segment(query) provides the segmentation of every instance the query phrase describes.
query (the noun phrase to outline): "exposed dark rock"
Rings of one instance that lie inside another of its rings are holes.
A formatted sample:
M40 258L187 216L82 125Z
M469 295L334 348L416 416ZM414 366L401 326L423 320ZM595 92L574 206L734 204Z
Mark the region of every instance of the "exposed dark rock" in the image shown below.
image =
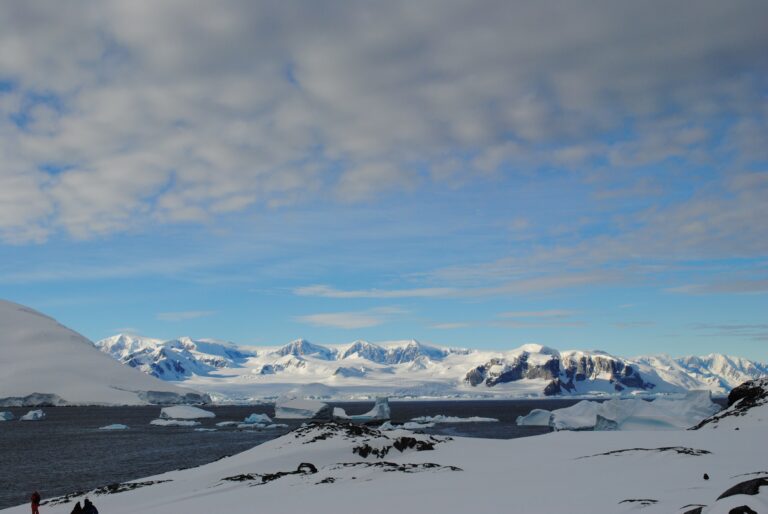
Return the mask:
M728 407L724 410L713 415L703 420L690 430L696 430L710 424L717 426L719 421L726 418L744 416L749 410L762 405L768 404L768 378L762 378L748 381L738 386L732 390L728 397ZM733 429L737 430L740 428L736 427Z
M758 513L746 505L741 505L743 506L736 507L730 510L728 514L758 514Z
M115 483L100 487L90 491L81 491L70 493L42 502L41 505L55 505L68 503L77 498L90 495L103 495L120 493L154 485L172 481L173 480L159 480L157 481L134 482L120 483Z
M683 514L702 514L704 506L706 505L699 505L694 508L684 512Z
M619 504L630 503L636 503L640 505L641 506L648 506L653 504L658 503L658 500L652 499L627 499L620 501Z
M768 486L768 477L762 477L741 482L728 489L717 498L718 500L739 494L750 495L754 495L759 494L759 489L764 486Z
M710 477L709 476L707 473L704 473L703 478L705 480L709 480Z
M634 448L617 450L586 456L579 457L579 459L603 456L611 456L620 455L633 452L656 452L661 453L670 452L674 452L681 455L698 456L711 454L710 451L679 446L677 447L643 448Z
M301 463L297 468L297 470L288 472L281 471L273 473L261 474L241 474L222 478L222 480L239 482L248 481L259 481L261 485L289 475L306 475L315 474L318 472L317 467L310 463Z
M444 470L455 471L464 471L460 468L455 466L446 466L433 463L409 463L399 464L387 461L380 461L376 462L366 462L340 463L330 467L330 469L350 468L354 467L373 468L380 468L386 472L396 472L415 473L429 470L440 471Z

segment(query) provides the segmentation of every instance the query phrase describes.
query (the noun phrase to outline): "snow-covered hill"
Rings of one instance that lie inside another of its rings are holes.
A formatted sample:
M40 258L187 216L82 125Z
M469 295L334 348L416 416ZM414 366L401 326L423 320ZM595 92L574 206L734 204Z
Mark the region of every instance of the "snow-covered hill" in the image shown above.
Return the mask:
M718 355L676 358L657 356L626 359L598 351L562 351L532 343L509 351L487 351L438 347L413 340L376 343L358 340L348 344L320 345L300 339L279 347L241 348L227 342L182 338L166 341L134 336L118 335L96 343L99 348L125 364L166 380L180 381L211 393L220 400L245 400L275 397L289 392L298 395L343 398L361 398L384 394L403 397L465 397L488 398L533 396L679 393L694 389L707 389L716 394L725 394L738 383L768 374L768 365L743 359Z
M77 333L63 326L50 317L26 307L10 302L0 300L0 353L2 360L0 366L0 405L73 404L127 404L172 403L182 401L198 402L204 399L203 395L171 383L165 382L120 365L93 347L93 343Z

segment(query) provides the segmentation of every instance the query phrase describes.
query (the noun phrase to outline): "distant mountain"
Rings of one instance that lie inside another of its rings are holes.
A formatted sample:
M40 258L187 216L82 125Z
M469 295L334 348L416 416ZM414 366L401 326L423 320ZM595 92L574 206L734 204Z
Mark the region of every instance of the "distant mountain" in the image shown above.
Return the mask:
M0 300L0 353L2 360L0 375L0 406L111 404L115 405L156 403L199 402L206 400L204 396L189 389L165 382L120 365L95 349L91 341L40 312L11 302Z
M165 380L182 381L205 389L221 399L274 397L304 385L321 386L333 397L354 399L381 394L402 396L469 397L484 398L534 396L677 393L695 389L707 389L716 394L726 394L733 387L747 380L768 375L768 368L765 364L718 354L701 357L646 356L626 359L600 351L562 351L533 343L508 351L485 351L433 346L412 340L377 343L360 340L340 345L319 345L300 338L281 347L240 348L231 343L212 340L196 340L185 337L168 341L124 335L119 335L97 342L98 347L123 363Z
M196 340L186 337L166 341L123 334L120 334L97 342L96 347L126 365L163 380L178 381L195 375L200 376L207 375L212 371L223 368L238 367L255 354L240 349L232 343L205 339Z

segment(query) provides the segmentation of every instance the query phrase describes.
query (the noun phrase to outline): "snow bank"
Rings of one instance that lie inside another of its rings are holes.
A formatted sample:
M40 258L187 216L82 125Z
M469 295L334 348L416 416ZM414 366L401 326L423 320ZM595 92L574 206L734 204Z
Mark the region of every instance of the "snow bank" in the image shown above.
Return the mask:
M19 417L20 421L32 421L45 419L46 415L42 410L32 410L20 418Z
M275 417L285 419L331 419L331 410L328 404L314 400L290 399L278 399L275 406Z
M248 424L254 424L258 423L265 424L272 424L272 419L266 414L259 414L253 413L244 419L243 423Z
M150 422L151 425L162 426L193 426L200 425L200 422L192 420L163 419L155 419Z
M15 417L11 412L7 411L2 411L4 412L0 412L0 421L6 421L13 420Z
M652 401L634 398L630 399L614 399L601 403L585 400L567 408L550 411L536 409L526 416L519 416L516 424L531 426L549 426L557 430L669 430L686 429L719 411L720 407L711 400L710 391L691 391L681 398L658 398Z
M178 406L166 407L161 409L160 418L165 419L191 419L212 418L216 417L215 413L201 409L197 407L186 405L182 405Z
M463 423L486 422L498 422L499 420L495 418L473 416L464 418L460 417L440 415L434 416L424 416L413 418L411 421L418 423Z
M110 424L112 425L103 426L98 429L100 430L125 430L129 428L127 425L121 424Z
M372 422L389 420L391 416L391 411L387 397L377 397L373 408L365 414L357 415L348 415L343 408L337 407L333 409L333 418L335 419L346 420L354 422Z

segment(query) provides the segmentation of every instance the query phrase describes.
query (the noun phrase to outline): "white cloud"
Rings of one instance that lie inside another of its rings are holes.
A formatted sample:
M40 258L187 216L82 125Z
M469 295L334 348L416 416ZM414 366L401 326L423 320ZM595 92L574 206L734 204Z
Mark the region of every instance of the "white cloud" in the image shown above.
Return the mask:
M301 296L311 296L331 298L371 298L380 299L403 298L422 298L452 296L457 294L459 290L452 288L424 288L402 289L386 290L378 289L356 290L340 290L327 285L313 285L301 287L294 289L295 294Z
M606 155L617 169L673 158L699 162L721 151L761 157L768 126L760 80L768 68L765 2L756 1L734 6L715 1L697 2L697 9L660 1L563 3L553 10L492 0L478 2L402 1L365 5L333 1L272 4L252 1L76 2L64 8L33 1L0 5L0 69L11 88L0 87L0 192L0 237L9 242L40 241L62 230L79 239L145 229L157 223L206 222L220 215L252 208L284 206L309 198L362 201L390 192L415 190L432 181L463 183L506 166L528 173L548 164L576 166L594 156ZM705 125L727 118L736 120L724 147L713 146ZM38 171L51 162L63 165L55 174ZM606 149L605 134L620 139ZM634 122L635 131L625 131L627 120ZM674 104L674 119L665 109Z
M295 318L299 322L315 326L337 328L350 330L377 326L388 322L392 316L405 313L402 309L389 307L383 307L362 311L337 312L327 313L319 313L299 316Z

